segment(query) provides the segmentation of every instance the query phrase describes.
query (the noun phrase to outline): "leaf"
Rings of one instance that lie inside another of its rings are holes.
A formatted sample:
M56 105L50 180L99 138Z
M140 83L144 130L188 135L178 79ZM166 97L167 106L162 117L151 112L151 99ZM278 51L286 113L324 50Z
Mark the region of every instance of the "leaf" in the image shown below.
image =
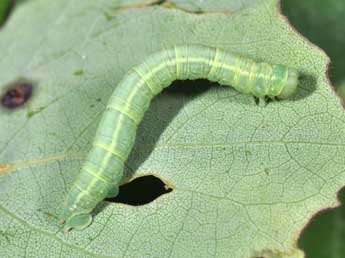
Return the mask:
M300 232L312 216L321 209L338 205L336 193L343 184L345 178L343 157L345 142L343 109L331 88L325 74L328 61L326 55L295 33L279 13L276 0L239 1L220 1L218 10L212 0L178 2L92 1L55 1L34 0L25 2L18 7L1 33L0 82L4 93L8 84L22 77L36 84L33 96L24 108L10 111L0 110L0 174L0 257L250 257L304 257L296 245ZM173 191L145 205L133 206L116 203L104 203L99 207L93 224L85 230L63 234L57 222L65 196L91 146L94 134L108 98L126 71L144 60L150 54L165 47L189 43L216 46L258 61L284 64L298 68L302 75L299 89L294 99L287 101L271 102L265 107L258 107L251 97L242 95L227 87L212 87L199 91L200 81L189 83L192 91L186 92L185 87L164 92L154 100L139 129L134 149L127 163L126 178L152 174L156 175L173 187ZM189 9L193 3L197 9Z
M331 58L331 63L329 71L330 78L335 85L338 93L342 99L345 99L345 51L344 47L345 41L343 30L345 23L343 18L345 14L345 2L341 1L333 0L327 2L318 0L310 1L300 1L291 0L282 2L282 7L283 11L289 18L292 24L304 35L314 43L324 49ZM345 253L344 245L345 237L345 220L344 193L339 193L342 197L342 206L336 209L324 211L316 216L304 231L299 241L299 245L305 252L307 257L320 258L326 257L333 258L344 257Z

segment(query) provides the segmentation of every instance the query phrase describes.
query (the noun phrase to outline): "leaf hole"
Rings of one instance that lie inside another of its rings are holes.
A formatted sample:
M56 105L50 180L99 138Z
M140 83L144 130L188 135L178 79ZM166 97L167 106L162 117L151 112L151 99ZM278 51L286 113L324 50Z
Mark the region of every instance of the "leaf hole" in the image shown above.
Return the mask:
M341 202L341 206L333 208L326 208L314 214L310 220L301 233L298 240L298 247L304 251L307 257L336 257L336 251L333 256L329 254L335 250L335 245L339 240L339 247L338 251L339 257L345 257L340 254L344 254L344 250L342 242L345 237L345 209L344 205L345 201L345 187L338 192L338 200Z
M147 175L149 176L144 176L136 178L128 183L121 185L119 189L119 193L116 197L112 198L107 198L106 201L118 203L129 204L127 205L137 206L147 204L153 201L162 195L172 192L173 189L160 179L158 177L151 175Z

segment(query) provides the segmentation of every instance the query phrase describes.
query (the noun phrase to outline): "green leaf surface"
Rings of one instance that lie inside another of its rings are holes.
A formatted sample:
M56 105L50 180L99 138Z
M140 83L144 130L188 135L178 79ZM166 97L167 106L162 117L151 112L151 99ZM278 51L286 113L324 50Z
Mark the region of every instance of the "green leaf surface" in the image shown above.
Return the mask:
M336 87L338 93L343 100L345 99L345 37L344 32L345 22L344 18L345 12L345 2L336 0L325 1L319 0L302 1L292 0L283 0L282 5L283 13L287 15L291 23L304 35L315 44L324 49L331 59L329 74L330 78ZM345 249L344 245L345 239L345 210L344 201L342 201L342 206L333 210L327 210L317 215L306 229L299 241L299 245L305 250L307 257L320 258L340 258L345 257ZM344 200L344 193L342 193L342 200Z
M1 92L5 92L7 84L22 77L35 83L34 96L25 107L12 111L0 109L0 249L0 257L252 257L304 257L296 245L300 232L312 216L321 209L338 205L336 193L344 183L345 116L342 107L326 77L327 56L295 33L279 13L277 0L239 1L221 1L215 6L211 0L205 1L144 2L128 1L61 0L57 1L33 0L25 2L16 9L0 37L0 76ZM240 94L226 87L212 87L199 91L200 81L188 83L191 90L182 89L164 92L154 100L139 129L134 149L127 163L126 179L154 173L174 189L148 204L136 207L117 203L104 203L99 207L93 224L85 230L64 234L57 223L64 199L91 145L94 134L108 98L126 71L157 50L177 44L201 44L218 47L260 61L285 64L297 68L302 75L298 91L293 100L272 102L265 107L258 107L252 97ZM191 9L192 2L198 5L196 9Z

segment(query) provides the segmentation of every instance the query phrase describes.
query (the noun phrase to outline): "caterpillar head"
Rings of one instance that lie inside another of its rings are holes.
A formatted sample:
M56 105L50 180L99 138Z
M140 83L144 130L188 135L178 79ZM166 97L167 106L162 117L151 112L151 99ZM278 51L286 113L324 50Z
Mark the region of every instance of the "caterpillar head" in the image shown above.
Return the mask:
M284 87L282 91L278 97L282 99L288 98L289 97L294 94L297 88L298 82L298 72L296 69L292 68L288 68L288 77Z

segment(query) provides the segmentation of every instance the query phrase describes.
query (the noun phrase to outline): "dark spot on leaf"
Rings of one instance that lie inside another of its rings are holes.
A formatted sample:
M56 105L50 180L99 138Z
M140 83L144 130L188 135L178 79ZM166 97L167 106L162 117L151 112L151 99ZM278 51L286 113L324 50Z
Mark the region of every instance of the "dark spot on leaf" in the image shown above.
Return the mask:
M142 205L149 203L153 201L160 196L168 193L173 190L168 186L160 179L152 175L147 176L139 177L128 183L120 186L119 190L119 194L114 198L109 198L105 200L112 202L122 203L135 206Z
M264 171L267 176L269 175L270 171L270 169L268 168L264 168Z
M12 84L11 84L8 89L3 95L1 98L1 104L5 107L10 109L14 109L23 105L27 102L32 95L33 90L33 86L31 83L27 82L16 82Z
M259 105L260 99L258 97L254 96L253 97L256 105Z
M151 5L162 5L166 2L168 1L166 0L159 0L157 1L152 3Z
M105 12L103 13L107 21L111 21L114 17L112 14L108 12Z
M74 72L73 75L78 76L82 76L84 73L84 71L82 70L78 70Z
M101 98L97 98L96 100L97 102L101 102L103 100Z
M90 106L91 108L95 107L95 104L91 104Z
M29 118L30 118L34 116L44 110L46 107L41 107L36 110L32 110L28 111L27 116Z
M198 14L204 14L205 12L200 8L199 7L197 11L196 9L193 13Z

